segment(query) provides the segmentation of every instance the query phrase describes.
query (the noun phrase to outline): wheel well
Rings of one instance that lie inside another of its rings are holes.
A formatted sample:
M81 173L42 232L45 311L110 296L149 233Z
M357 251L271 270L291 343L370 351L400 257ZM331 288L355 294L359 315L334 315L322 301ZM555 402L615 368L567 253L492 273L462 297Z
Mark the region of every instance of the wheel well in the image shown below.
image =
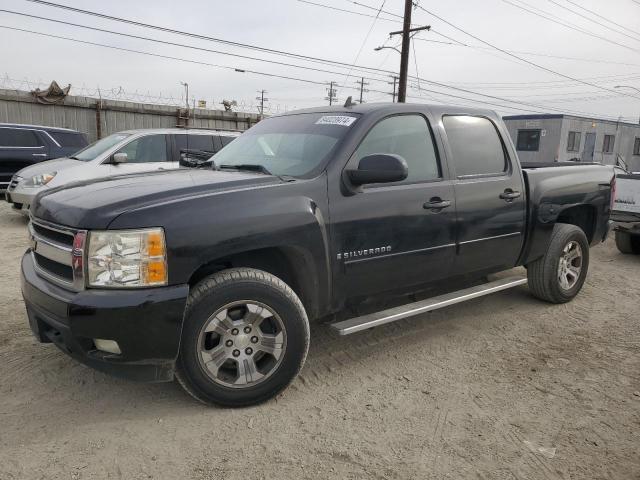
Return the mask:
M216 259L198 268L192 275L188 285L193 286L209 275L225 269L242 267L259 269L275 275L289 285L301 300L310 319L315 317L318 311L317 286L317 278L315 268L311 259L301 251L293 247L272 247L243 252Z
M557 223L563 223L577 226L582 229L590 244L594 238L595 229L596 211L595 207L587 205L578 205L580 206L571 207L561 212L557 219Z

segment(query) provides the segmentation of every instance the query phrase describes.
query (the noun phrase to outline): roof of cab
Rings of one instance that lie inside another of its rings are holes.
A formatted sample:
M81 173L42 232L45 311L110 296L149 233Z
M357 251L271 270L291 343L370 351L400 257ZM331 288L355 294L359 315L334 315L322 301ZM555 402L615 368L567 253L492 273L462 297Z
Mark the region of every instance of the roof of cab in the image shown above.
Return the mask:
M0 128L16 128L33 129L46 131L78 133L82 133L72 129L67 128L47 126L41 125L23 124L7 123L0 123Z
M462 106L450 105L442 105L415 103L397 103L385 102L383 103L369 103L357 104L347 107L342 105L336 106L327 106L315 107L287 112L277 116L307 113L331 113L335 114L342 113L355 113L364 115L373 112L384 111L389 113L413 111L417 109L427 109L431 111L435 114L462 114L485 115L489 114L492 116L497 114L493 110Z
M134 129L115 132L113 134L138 134L142 133L153 134L193 134L202 135L206 134L211 135L213 134L229 136L238 136L243 132L231 130L198 129L196 128L193 129L189 128L149 128L147 129Z

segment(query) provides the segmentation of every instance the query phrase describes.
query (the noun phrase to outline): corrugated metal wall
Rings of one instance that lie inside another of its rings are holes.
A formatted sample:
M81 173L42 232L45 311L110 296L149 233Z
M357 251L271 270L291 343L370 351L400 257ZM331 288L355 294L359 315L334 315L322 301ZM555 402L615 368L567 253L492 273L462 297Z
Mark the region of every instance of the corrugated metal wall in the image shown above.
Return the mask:
M39 125L69 128L85 133L91 142L98 138L98 124L100 128L100 137L123 130L145 128L165 128L174 127L179 124L184 124L184 120L178 120L178 108L174 106L162 106L110 100L104 100L100 103L96 98L68 96L62 105L46 105L37 103L30 93L21 91L0 89L0 122ZM190 111L189 127L200 128L243 131L259 121L259 116L255 114L240 113L200 109Z

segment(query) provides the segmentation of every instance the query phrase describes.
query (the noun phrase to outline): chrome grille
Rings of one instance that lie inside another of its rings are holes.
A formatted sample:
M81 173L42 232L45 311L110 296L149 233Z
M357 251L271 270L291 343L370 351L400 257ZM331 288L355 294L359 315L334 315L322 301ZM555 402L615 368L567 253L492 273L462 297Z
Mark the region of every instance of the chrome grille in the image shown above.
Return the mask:
M83 258L82 245L74 250L74 243L76 236L80 234L83 240L86 236L86 232L57 225L37 219L31 218L29 225L29 231L31 242L31 252L37 273L51 282L68 289L78 291L84 289Z

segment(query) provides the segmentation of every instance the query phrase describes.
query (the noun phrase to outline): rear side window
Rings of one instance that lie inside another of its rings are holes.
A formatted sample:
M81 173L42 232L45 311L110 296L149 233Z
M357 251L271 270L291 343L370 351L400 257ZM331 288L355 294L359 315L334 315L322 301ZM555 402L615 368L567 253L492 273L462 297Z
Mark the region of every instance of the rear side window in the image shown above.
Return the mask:
M209 135L188 135L188 144L187 148L191 150L198 150L212 153L212 154L216 152L213 141L213 137Z
M220 138L222 146L223 147L227 145L237 137L233 136L227 136L221 135Z
M413 183L439 179L441 175L437 156L429 126L425 118L419 115L400 115L387 118L381 121L371 129L354 154L356 166L362 158L368 155L379 153L395 154L404 158L408 166L408 174L407 179L400 183Z
M86 146L87 144L86 138L82 134L78 133L66 132L47 132L61 147L66 148L81 148Z
M502 141L494 124L488 118L469 116L444 116L443 122L452 154L456 175L460 177L478 175L499 175L505 173L508 164Z
M518 130L518 133L516 145L516 149L519 151L538 151L540 143L541 130L537 129L532 130L528 129L526 130Z
M33 130L14 128L0 128L0 147L26 147L35 148L43 146L43 143L38 136Z

